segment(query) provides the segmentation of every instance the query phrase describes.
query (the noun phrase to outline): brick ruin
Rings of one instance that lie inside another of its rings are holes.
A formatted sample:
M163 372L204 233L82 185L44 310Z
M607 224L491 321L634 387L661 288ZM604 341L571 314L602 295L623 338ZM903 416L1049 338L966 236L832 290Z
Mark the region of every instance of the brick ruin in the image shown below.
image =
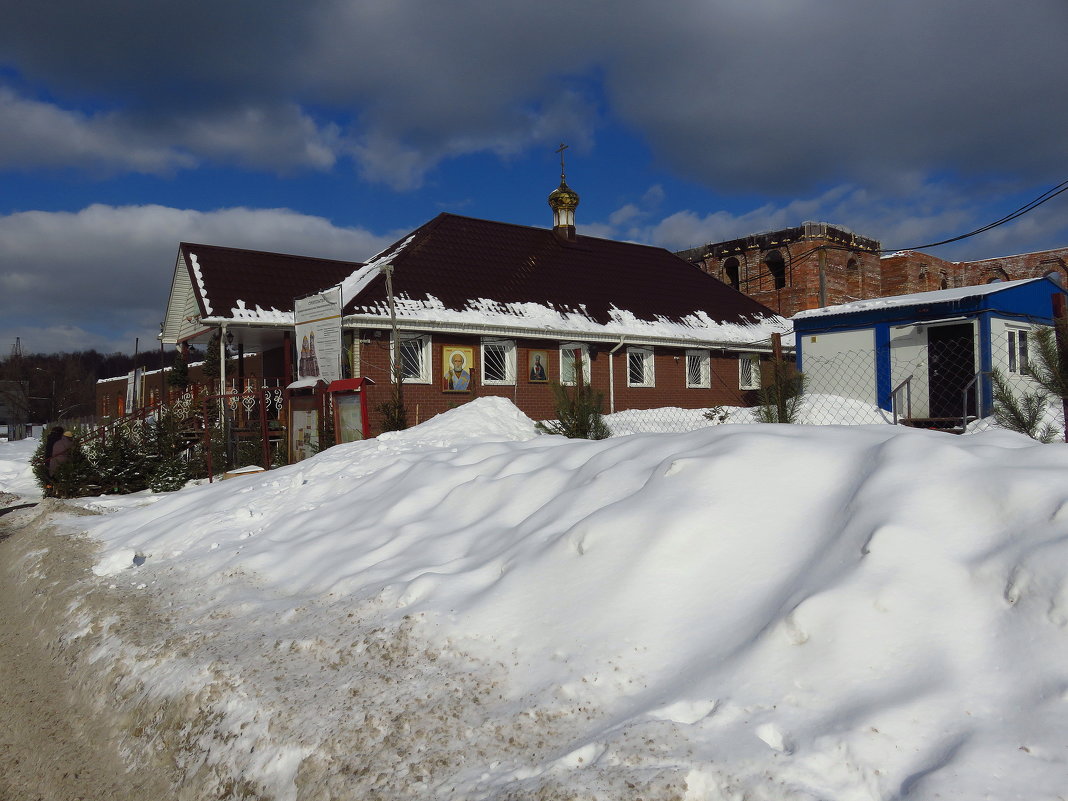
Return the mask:
M803 310L860 300L1050 275L1064 284L1068 279L1068 248L966 262L952 262L918 251L903 251L882 255L881 242L857 235L844 228L821 222L806 222L799 226L688 249L676 254L787 318Z

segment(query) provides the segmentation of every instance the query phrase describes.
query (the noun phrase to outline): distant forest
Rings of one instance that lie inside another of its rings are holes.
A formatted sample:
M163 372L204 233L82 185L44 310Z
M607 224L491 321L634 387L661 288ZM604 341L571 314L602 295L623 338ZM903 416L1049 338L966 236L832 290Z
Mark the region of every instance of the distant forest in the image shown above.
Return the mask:
M22 422L40 423L57 420L78 420L95 415L96 381L126 375L136 367L150 371L173 365L178 350L168 345L161 356L160 350L142 352L136 357L122 353L103 354L95 350L63 353L21 355L15 352L0 362L0 391L5 396L1 399L14 415L22 418ZM191 349L190 361L199 361L202 357L195 349Z

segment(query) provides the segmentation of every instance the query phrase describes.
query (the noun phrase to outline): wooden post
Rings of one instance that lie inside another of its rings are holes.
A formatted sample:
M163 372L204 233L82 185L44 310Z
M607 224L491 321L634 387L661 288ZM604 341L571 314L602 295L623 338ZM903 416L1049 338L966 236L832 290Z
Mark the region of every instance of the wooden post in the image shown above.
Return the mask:
M204 446L209 483L213 482L212 445L211 441L210 426L208 416L210 399L206 397L202 400L203 408Z
M262 442L262 450L264 462L263 466L265 470L271 469L270 447L266 408L268 400L268 390L265 388L259 388L258 398L260 415L260 426Z

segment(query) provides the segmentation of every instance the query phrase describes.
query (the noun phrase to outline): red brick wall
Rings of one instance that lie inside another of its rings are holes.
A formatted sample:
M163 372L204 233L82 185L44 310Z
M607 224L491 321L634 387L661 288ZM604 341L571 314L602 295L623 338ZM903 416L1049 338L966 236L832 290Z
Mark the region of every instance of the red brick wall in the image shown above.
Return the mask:
M801 310L820 307L820 246L828 246L823 250L826 304L833 305L860 299L880 296L880 261L877 254L858 249L853 250L843 249L841 244L828 239L813 238L800 241L784 242L762 250L754 248L744 252L719 258L709 255L698 264L703 269L726 283L731 283L725 267L731 257L739 261L739 290L784 316L789 317ZM779 251L785 266L785 286L779 289L774 288L774 276L770 273L765 260L772 251Z
M560 380L560 343L535 340L516 340L518 382L507 386L481 384L480 338L435 334L431 339L432 384L404 383L404 398L410 424L415 424L477 397L496 396L507 398L533 420L555 419L556 415L554 399L550 383L533 383L528 380L530 351L544 351L547 357L547 374L550 382ZM738 360L736 354L713 352L711 358L711 389L687 388L685 349L654 349L655 387L627 387L626 347L619 349L613 357L609 356L610 345L601 344L591 361L591 385L604 395L604 411L609 412L610 396L609 363L614 371L615 411L664 407L701 408L722 405L747 406L755 402L755 393L738 390ZM372 378L377 384L367 389L366 400L370 413L372 434L381 433L381 416L375 408L391 396L389 337L362 343L360 350L360 375ZM472 347L475 351L474 388L469 394L442 392L439 378L443 373L442 344Z
M1036 277L1055 271L1068 284L1068 248L969 262L952 262L917 251L907 251L883 257L869 251L842 249L841 243L819 238L811 238L800 241L784 242L762 249L757 248L717 258L710 254L698 263L703 269L726 283L731 283L725 267L730 257L739 260L739 290L788 318L799 311L820 307L818 246L829 245L824 251L826 305L834 305L860 299L867 299L983 284L995 279L1012 280ZM764 259L773 250L779 250L786 266L786 286L776 290Z

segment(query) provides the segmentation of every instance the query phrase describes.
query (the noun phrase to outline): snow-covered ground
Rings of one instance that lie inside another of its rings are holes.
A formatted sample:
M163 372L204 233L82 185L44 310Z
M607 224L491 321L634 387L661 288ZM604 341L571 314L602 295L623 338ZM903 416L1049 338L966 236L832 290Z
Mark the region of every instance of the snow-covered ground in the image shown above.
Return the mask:
M41 496L41 491L35 480L29 463L39 444L39 440L32 438L26 438L22 440L10 442L6 441L0 442L0 493L9 493L28 500L38 500Z
M100 541L92 581L126 606L72 605L65 642L100 672L115 714L127 721L125 748L131 757L165 747L212 796L287 799L612 799L888 801L892 799L1064 799L1068 790L1068 449L996 429L963 437L891 426L718 425L680 433L640 433L591 443L543 435L508 401L485 397L408 430L328 450L301 464L169 494L81 500L102 516L62 518L63 530ZM150 610L155 631L133 625L113 609ZM13 445L0 446L0 477L7 469Z

